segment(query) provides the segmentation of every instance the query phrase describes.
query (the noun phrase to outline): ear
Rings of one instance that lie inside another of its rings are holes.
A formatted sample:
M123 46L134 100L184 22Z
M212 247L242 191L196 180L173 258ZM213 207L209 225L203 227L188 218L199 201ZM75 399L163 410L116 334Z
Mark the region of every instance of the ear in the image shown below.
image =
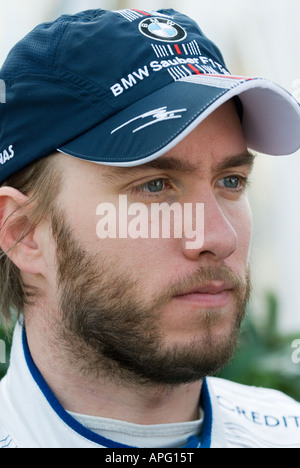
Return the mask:
M24 272L33 274L40 273L40 266L39 262L41 254L40 248L37 241L36 229L30 223L27 216L26 216L28 197L12 187L2 187L0 190L0 246L4 252L19 269Z

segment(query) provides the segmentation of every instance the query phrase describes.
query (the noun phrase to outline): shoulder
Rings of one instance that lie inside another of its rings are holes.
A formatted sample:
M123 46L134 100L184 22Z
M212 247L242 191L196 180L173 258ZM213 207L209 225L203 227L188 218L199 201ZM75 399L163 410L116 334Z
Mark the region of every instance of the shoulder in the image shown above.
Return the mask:
M296 407L300 410L300 403L296 401L287 395L277 390L260 387L251 386L238 383L214 377L208 379L209 383L212 387L215 393L218 393L223 396L234 397L234 400L247 403L253 403L257 405L263 404L263 406L270 404L274 405L274 402L281 403L285 405Z
M224 424L228 439L231 444L235 446L260 447L300 447L300 403L280 392L275 390L244 385L217 378L208 378L208 384L213 394Z

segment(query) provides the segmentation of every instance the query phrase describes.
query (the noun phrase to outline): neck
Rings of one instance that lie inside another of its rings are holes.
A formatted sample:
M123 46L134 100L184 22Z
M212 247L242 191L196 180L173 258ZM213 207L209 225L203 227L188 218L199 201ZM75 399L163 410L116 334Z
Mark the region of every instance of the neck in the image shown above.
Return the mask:
M83 373L81 367L76 365L76 360L71 361L63 351L64 347L54 333L51 333L51 327L42 326L34 320L26 320L26 329L28 344L32 357L43 377L66 411L93 416L115 419L143 425L162 424L185 422L199 419L199 400L202 382L197 382L185 385L169 386L148 383L149 385L133 383L128 380L117 381L117 379L111 379L103 373L96 376L87 372Z

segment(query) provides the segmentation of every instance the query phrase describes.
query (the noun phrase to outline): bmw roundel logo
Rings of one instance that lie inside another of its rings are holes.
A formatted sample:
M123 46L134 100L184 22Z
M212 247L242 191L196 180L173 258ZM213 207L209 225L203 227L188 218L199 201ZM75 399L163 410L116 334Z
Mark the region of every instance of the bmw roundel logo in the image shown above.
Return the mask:
M152 39L167 42L177 42L182 40L186 38L187 34L185 30L180 26L171 20L163 18L156 17L152 17L144 20L140 23L139 28L142 34Z

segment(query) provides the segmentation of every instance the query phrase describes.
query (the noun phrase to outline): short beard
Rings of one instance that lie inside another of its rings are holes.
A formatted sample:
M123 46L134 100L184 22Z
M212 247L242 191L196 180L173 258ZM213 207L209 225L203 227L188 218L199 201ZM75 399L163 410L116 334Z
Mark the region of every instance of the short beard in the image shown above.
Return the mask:
M244 316L251 288L249 271L245 280L241 280L227 266L200 268L192 277L173 285L161 294L150 304L146 304L143 295L145 288L138 276L134 277L113 258L95 258L80 245L65 222L63 214L53 216L53 232L57 242L58 287L61 294L60 307L61 316L57 328L60 346L68 357L69 363L75 366L81 374L93 378L105 378L120 384L146 385L153 384L175 386L199 381L207 376L217 374L231 359L235 350L242 320ZM189 288L201 285L214 280L220 280L233 283L236 306L235 320L229 335L216 338L214 331L215 323L223 310L201 309L201 319L207 333L204 338L195 335L188 344L178 343L168 347L164 344L164 337L160 325L160 312L173 296Z

